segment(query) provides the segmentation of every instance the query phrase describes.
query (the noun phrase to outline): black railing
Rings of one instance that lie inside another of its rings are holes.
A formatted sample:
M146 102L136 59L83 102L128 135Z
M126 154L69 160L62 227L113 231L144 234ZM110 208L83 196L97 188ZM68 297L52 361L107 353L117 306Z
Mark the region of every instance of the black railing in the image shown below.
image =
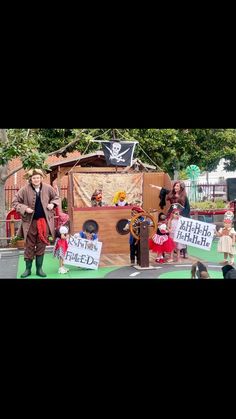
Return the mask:
M222 201L227 201L227 185L225 184L211 184L207 183L203 184L204 183L202 183L196 184L196 195L197 201L204 201L208 200L215 201L216 198L224 200ZM190 190L191 185L185 185L187 194L190 198L191 195Z
M200 183L196 185L196 193L198 201L213 200L213 202L216 198L220 198L227 202L227 184L218 184ZM8 211L12 208L11 204L15 194L19 189L18 187L9 187L5 189L5 200L6 210ZM62 187L61 190L60 196L62 200L65 198L67 199L67 187ZM186 185L186 190L188 197L190 194L190 185Z
M19 188L20 187L11 186L13 187L9 187L5 188L5 206L7 213L12 207L12 201L16 192L18 192ZM60 196L62 200L65 198L67 199L67 187L62 187L61 190Z

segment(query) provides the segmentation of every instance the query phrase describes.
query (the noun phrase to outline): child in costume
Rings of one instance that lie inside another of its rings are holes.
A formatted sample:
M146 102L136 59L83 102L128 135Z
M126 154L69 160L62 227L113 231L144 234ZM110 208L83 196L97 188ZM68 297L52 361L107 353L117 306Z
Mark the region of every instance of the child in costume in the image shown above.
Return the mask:
M135 265L135 258L136 256L137 264L140 264L140 240L135 238L130 232L129 242L130 248L130 259L131 265ZM136 221L134 227L139 227L137 226L141 223L140 222L144 221L144 217L141 216L144 211L141 207L135 206L131 208L131 218L133 218L136 214L140 214L140 216ZM128 222L126 225L123 229L124 230L129 230L130 228L130 221L132 220L128 220ZM138 235L138 231L136 229L136 231Z
M88 240L98 240L98 236L95 232L93 226L88 226L84 231L80 231L79 234L80 237Z
M232 265L234 264L234 260L235 248L234 249L236 231L234 229L232 224L234 215L232 211L227 211L224 216L224 227L220 228L218 232L216 232L216 236L220 237L217 249L218 252L223 253L224 253L224 259L222 263L227 264L228 262L228 256L230 259L229 264Z
M171 210L170 215L168 221L169 236L174 240L174 238L178 222L180 215L182 205L178 204L173 204ZM182 249L186 249L186 245L174 241L175 245L175 250L177 254L177 262L180 262L181 260L180 256L180 252ZM168 262L173 262L174 256L174 249L171 253L171 256Z
M126 200L126 192L124 191L117 191L113 199L112 203L117 206L127 206L128 204Z
M149 248L152 252L156 252L157 253L157 257L155 261L158 263L165 263L164 259L163 254L167 252L168 253L172 253L176 246L171 237L169 237L169 231L167 227L166 221L165 214L161 213L158 218L158 224L156 233L149 240Z
M56 239L53 251L53 255L59 259L59 268L58 273L63 274L67 273L70 270L67 268L65 268L64 264L64 260L67 252L68 246L68 239L69 237L68 232L68 228L65 226L61 226L59 230L59 235Z
M183 182L179 180L174 181L174 182L171 190L155 185L151 184L148 185L152 187L153 188L157 188L160 192L159 196L160 202L160 208L163 209L166 205L166 201L169 201L171 205L177 203L181 205L182 209L180 215L184 217L190 218L190 205L186 192L186 188L184 182ZM182 253L182 255L185 259L187 256L187 246L184 247L186 248L181 249L180 253ZM168 211L167 218L168 218L171 211L170 207Z

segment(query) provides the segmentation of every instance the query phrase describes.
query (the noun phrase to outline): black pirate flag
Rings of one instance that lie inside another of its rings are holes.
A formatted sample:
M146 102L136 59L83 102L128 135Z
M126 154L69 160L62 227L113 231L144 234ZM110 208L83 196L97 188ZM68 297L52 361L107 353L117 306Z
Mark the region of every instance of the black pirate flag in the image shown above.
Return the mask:
M108 141L106 142L102 142L102 145L105 158L108 166L112 165L117 166L131 166L132 164L133 155L135 147L135 146L137 142L133 142L123 141L125 142L117 141Z

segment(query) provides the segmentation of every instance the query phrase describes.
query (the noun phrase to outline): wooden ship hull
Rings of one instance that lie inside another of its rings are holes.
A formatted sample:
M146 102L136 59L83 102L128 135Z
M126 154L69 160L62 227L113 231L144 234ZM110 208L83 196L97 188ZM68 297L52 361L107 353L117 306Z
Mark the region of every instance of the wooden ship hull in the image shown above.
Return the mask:
M97 152L90 155L80 157L78 166L75 166L75 161L58 164L51 166L51 184L56 177L59 187L60 185L61 176L68 175L68 212L70 219L70 233L73 234L82 230L86 224L93 222L97 227L98 238L102 243L102 253L107 254L111 253L116 254L125 254L129 253L129 232L124 232L122 227L126 224L131 217L131 209L133 205L140 205L146 211L151 213L157 219L159 212L167 212L168 204L163 211L159 206L159 190L155 188L151 188L148 184L154 184L171 190L171 180L167 173L157 171L154 166L146 165L139 161L139 170L141 190L141 204L133 203L127 206L119 207L108 205L96 207L85 205L83 199L80 198L78 190L83 180L84 184L87 176L88 182L95 179L99 180L101 176L106 177L112 174L120 177L124 174L137 174L137 159L132 167L125 168L107 167L103 152ZM125 175L123 189L125 189ZM152 213L153 209L158 210ZM113 190L114 194L117 191ZM129 201L129 195L127 200Z

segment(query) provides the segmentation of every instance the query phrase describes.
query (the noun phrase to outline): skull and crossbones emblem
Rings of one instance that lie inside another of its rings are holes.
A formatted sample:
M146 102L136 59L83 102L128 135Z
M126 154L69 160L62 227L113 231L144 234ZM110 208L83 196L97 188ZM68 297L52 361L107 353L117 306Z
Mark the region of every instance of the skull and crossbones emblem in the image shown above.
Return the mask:
M124 161L126 160L121 157L131 148L129 148L124 151L120 153L120 151L122 146L119 142L115 142L112 144L112 148L109 148L109 147L105 145L105 146L108 150L110 153L109 159L112 160L114 160L115 159L117 163L120 162L126 162Z

